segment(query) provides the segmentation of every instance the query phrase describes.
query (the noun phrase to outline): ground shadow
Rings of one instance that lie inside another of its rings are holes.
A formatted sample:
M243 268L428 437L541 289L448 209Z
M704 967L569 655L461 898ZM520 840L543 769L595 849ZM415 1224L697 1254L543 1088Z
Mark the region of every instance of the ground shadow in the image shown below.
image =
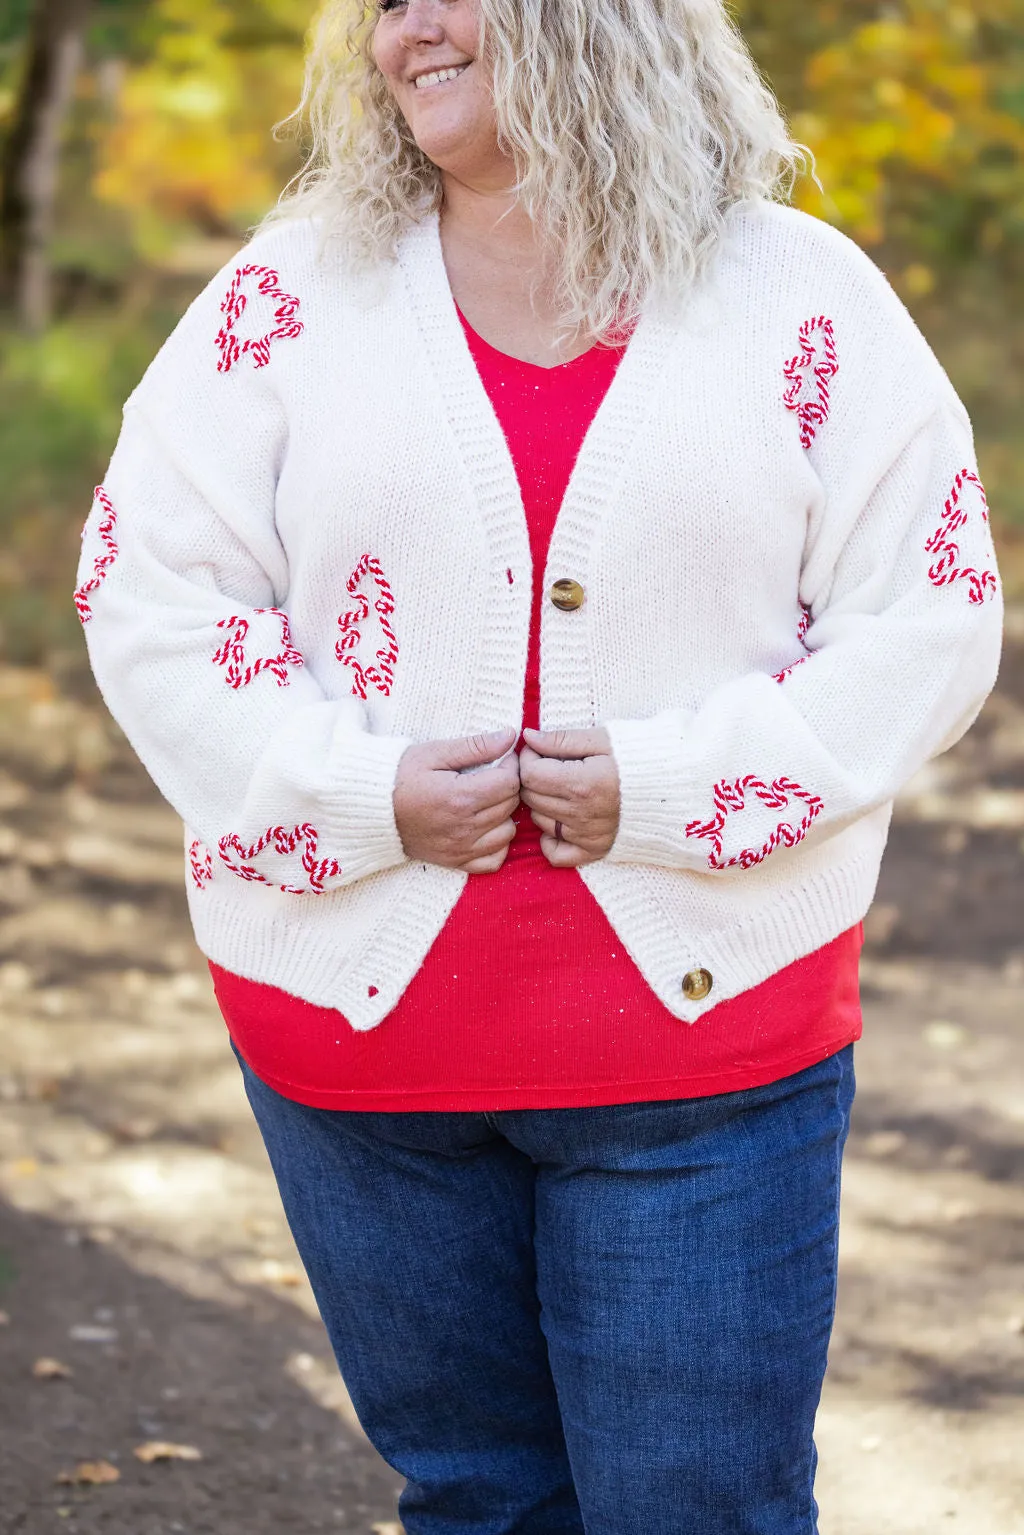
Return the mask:
M287 1303L261 1292L239 1291L236 1305L200 1300L135 1269L106 1244L84 1239L49 1219L23 1214L0 1202L0 1305L10 1319L0 1330L0 1530L5 1535L35 1535L58 1528L72 1535L305 1535L320 1531L368 1533L375 1522L393 1520L399 1480L355 1430L315 1402L287 1373L288 1360L307 1352L321 1359L329 1354L323 1329ZM59 1471L102 1456L118 1466L123 1476L117 1485L72 1489L54 1484ZM203 1453L202 1462L143 1465L133 1457L134 1446L156 1439L196 1445ZM37 1380L31 1372L36 1359L53 1356L74 1371L71 1379ZM73 1338L74 1327L93 1328L92 1341Z

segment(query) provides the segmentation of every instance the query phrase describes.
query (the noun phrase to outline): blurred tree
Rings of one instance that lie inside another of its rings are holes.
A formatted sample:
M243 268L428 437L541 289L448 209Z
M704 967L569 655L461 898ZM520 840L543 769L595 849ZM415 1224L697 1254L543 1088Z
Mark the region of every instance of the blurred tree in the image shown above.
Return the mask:
M84 33L92 0L35 0L29 23L25 65L0 163L0 299L12 306L30 329L41 330L49 319L51 306L49 252L57 190L61 133L82 59Z
M302 79L304 34L312 12L307 0L155 0L152 10L157 31L150 56L125 72L111 122L99 129L95 193L103 201L128 213L139 252L151 258L166 256L168 248L190 230L209 236L232 238L263 213L292 169L292 152L276 152L268 134L271 124L291 111Z
M1024 0L974 0L970 7L933 0L903 0L898 5L849 0L809 7L794 0L738 0L736 10L760 63L790 109L794 130L815 152L821 193L808 181L799 190L803 205L848 229L860 242L871 245L890 238L909 246L917 242L923 255L960 264L964 258L1018 246L1024 230Z

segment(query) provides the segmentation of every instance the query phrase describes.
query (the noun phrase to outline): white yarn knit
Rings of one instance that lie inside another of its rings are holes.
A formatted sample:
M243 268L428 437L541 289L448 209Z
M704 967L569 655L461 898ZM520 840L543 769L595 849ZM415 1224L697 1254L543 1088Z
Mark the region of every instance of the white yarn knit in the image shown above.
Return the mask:
M545 728L608 724L622 781L622 826L610 857L581 874L652 987L674 1015L689 1022L831 940L862 917L872 900L894 793L917 768L964 733L995 680L1002 606L969 422L944 373L882 275L847 239L811 218L770 204L736 209L712 278L680 317L645 315L582 448L539 579L582 582L585 605L568 613L544 600L541 716ZM262 233L196 300L126 405L123 431L85 531L78 602L96 675L111 710L186 827L191 911L200 948L223 967L342 1012L357 1030L371 1029L395 1006L463 889L466 875L406 860L391 809L395 770L407 745L521 722L532 581L527 527L512 461L463 336L432 218L403 240L398 267L381 281L355 277L298 221ZM701 967L715 978L708 999L687 1001L682 978Z

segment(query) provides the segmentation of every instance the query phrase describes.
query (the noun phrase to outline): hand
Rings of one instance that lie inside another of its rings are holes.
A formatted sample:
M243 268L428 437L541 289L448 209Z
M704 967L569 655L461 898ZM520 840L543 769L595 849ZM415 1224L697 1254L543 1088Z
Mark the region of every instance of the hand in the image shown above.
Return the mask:
M618 832L620 812L620 781L607 730L596 729L544 732L525 730L526 744L520 754L521 801L529 807L534 822L542 832L541 849L551 866L575 868L600 860L610 851ZM555 834L560 828L561 840Z
M393 796L395 820L407 858L475 874L496 872L503 864L516 829L512 816L519 803L519 770L514 748L518 733L511 729L491 734L410 746L400 759ZM499 766L490 766L507 751L511 755Z

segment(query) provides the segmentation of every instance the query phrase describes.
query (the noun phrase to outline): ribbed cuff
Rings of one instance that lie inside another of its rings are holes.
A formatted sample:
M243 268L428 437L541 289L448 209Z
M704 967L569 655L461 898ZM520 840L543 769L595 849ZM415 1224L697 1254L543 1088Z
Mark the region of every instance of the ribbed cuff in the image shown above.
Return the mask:
M673 711L651 719L610 721L607 727L620 779L621 806L619 832L606 861L612 863L653 865L662 867L700 869L703 862L699 850L695 853L691 843L688 847L685 832L687 798L692 806L694 798L686 793L685 753L687 733L694 716L684 711Z
M400 759L411 743L410 739L349 729L338 733L331 751L331 778L340 787L325 794L324 844L342 849L345 884L406 862L406 856L394 818L393 792Z

